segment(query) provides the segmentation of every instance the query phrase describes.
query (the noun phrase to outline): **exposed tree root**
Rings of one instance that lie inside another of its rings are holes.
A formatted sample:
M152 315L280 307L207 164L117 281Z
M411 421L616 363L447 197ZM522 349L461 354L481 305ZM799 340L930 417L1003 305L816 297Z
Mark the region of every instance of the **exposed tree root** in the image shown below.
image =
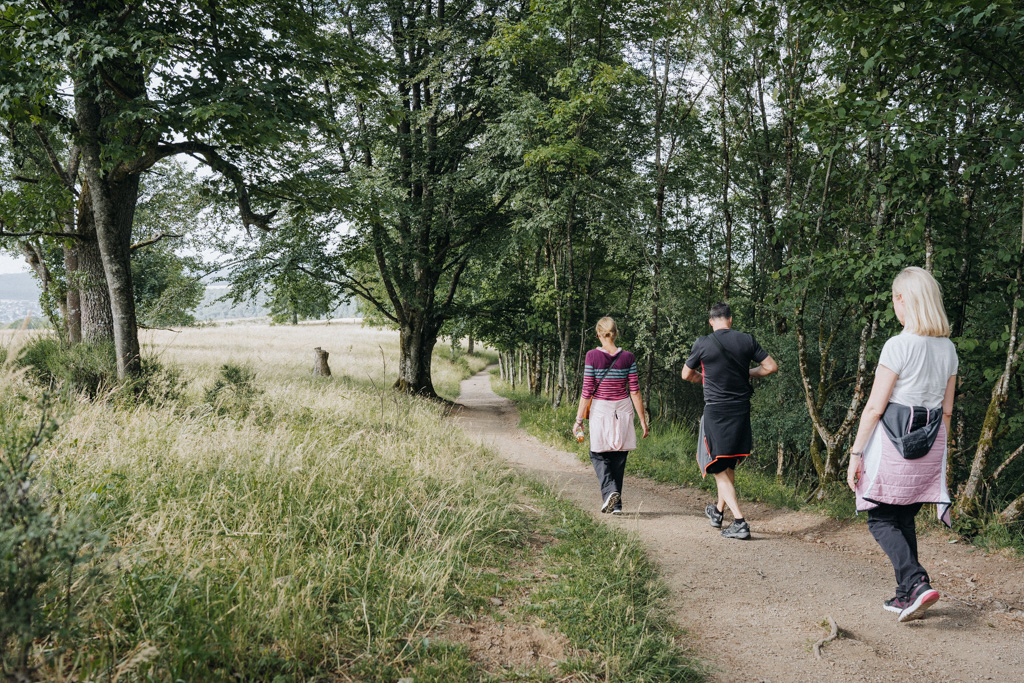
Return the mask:
M822 645L835 639L838 635L838 626L830 614L827 618L829 624L831 628L831 631L829 636L818 641L814 645L814 650L815 656L819 659L823 659L821 652Z

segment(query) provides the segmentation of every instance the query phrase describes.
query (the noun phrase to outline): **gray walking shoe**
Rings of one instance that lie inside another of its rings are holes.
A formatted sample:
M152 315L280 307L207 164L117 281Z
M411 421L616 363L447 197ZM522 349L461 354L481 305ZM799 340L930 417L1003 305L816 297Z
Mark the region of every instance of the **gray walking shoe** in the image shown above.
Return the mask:
M601 513L607 513L611 512L620 499L620 494L617 492L613 492L608 495L601 508Z
M705 509L705 513L710 521L710 525L714 528L721 528L723 523L724 512L719 512L716 505L712 503L708 503Z
M726 538L746 539L750 539L750 531L748 523L746 521L740 522L734 522L730 526L722 531L721 535Z

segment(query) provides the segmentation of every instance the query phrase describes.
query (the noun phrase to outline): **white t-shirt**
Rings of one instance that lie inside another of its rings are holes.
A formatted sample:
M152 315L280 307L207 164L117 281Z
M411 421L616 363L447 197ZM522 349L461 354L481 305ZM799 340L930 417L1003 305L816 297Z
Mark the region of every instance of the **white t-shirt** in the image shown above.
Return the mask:
M941 407L949 377L958 373L958 359L954 345L949 338L916 335L904 332L887 340L881 352L879 363L897 374L898 378L889 401L908 406L922 406L929 409Z

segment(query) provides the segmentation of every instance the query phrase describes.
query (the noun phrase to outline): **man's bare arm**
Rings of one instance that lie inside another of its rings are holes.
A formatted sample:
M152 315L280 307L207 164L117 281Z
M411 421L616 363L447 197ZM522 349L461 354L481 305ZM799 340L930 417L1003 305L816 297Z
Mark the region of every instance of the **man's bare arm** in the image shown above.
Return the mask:
M752 377L765 377L778 371L778 365L770 355L760 362L760 366L749 370L749 375Z
M684 364L681 374L682 379L686 381L699 384L703 383L703 374L695 370Z

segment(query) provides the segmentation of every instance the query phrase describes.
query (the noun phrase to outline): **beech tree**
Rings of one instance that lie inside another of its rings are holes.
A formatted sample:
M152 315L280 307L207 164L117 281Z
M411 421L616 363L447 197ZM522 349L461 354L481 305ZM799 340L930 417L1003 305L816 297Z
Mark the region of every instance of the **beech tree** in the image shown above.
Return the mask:
M357 295L400 331L401 351L397 389L432 397L431 354L444 323L454 314L456 295L468 263L487 240L503 229L509 193L502 183L506 161L487 139L497 111L493 86L496 64L486 49L505 12L514 11L503 2L451 3L441 0L422 3L360 1L335 4L323 23L329 40L344 49L365 53L371 68L361 72L358 88L347 88L335 79L324 80L318 99L328 124L316 131L315 141L293 159L276 191L287 199L288 219L279 232L263 235L248 249L247 264L236 273L235 282L242 291L282 270L296 268L336 288L339 294ZM343 65L333 62L330 73L344 74Z
M119 377L135 374L140 366L135 303L130 264L132 229L141 175L163 158L190 154L225 180L243 225L268 230L273 214L254 211L239 163L246 153L268 152L284 143L310 117L304 113L304 77L311 66L305 55L322 53L312 34L313 19L304 5L283 7L276 3L247 0L199 0L181 3L66 0L57 4L20 0L4 4L0 21L3 37L0 58L0 94L12 148L21 146L20 134L35 134L55 175L80 207L71 230L71 212L64 210L60 217L64 229L5 226L10 237L54 235L72 241L71 270L85 270L88 283L98 281L97 252L109 299L110 331L115 344ZM84 303L86 338L102 338L109 327L91 322L102 317L103 302ZM70 141L63 159L57 152L60 140ZM94 293L98 288L90 284L81 291ZM30 176L23 183L41 180Z

